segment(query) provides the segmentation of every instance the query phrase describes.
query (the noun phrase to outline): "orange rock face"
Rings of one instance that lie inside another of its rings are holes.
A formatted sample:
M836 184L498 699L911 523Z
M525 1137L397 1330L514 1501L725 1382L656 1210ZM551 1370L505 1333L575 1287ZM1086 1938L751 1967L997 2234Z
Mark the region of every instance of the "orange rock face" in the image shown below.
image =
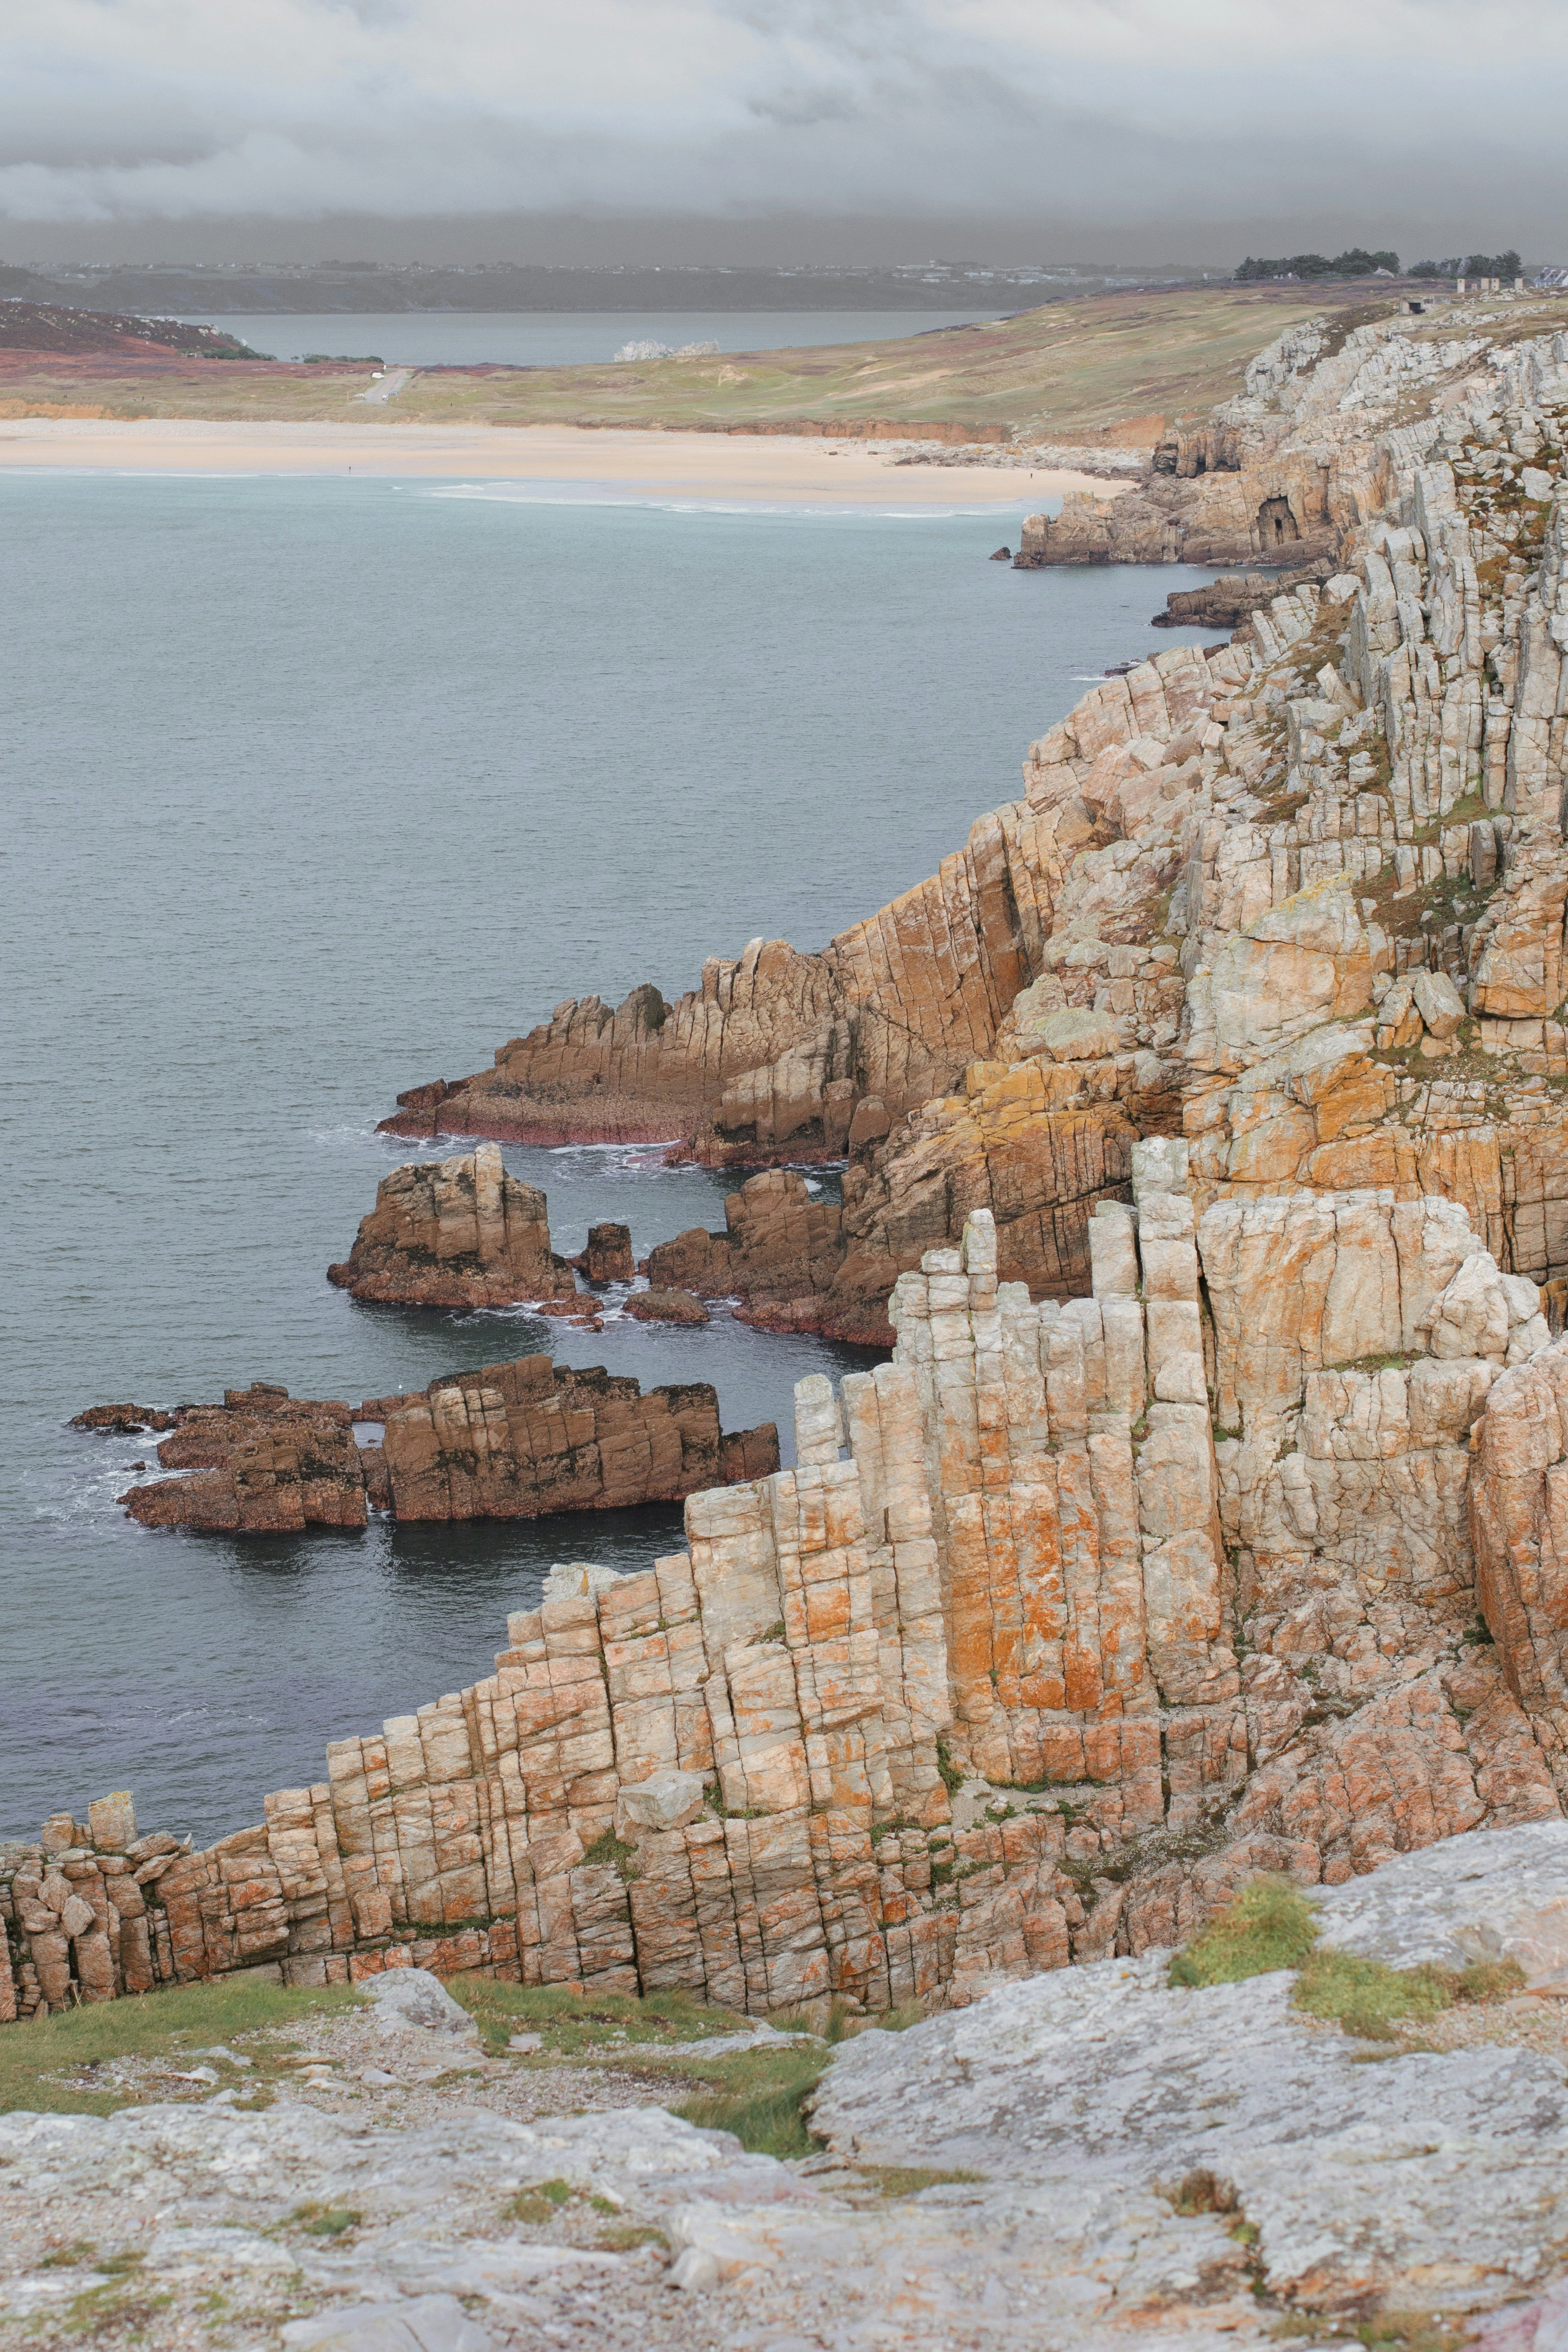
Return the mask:
M359 1297L389 1303L474 1308L531 1301L574 1302L579 1295L570 1265L552 1253L545 1195L505 1172L499 1147L491 1143L437 1163L414 1163L395 1169L379 1184L375 1209L363 1220L348 1261L328 1267L329 1279Z
M833 1387L816 1375L796 1389L796 1466L778 1472L772 1432L719 1441L710 1391L636 1391L533 1359L361 1407L385 1423L389 1484L405 1516L457 1517L678 1490L701 1458L731 1480L687 1496L687 1551L627 1576L577 1563L511 1624L494 1677L329 1750L327 1780L268 1799L266 1825L174 1862L158 1885L147 1952L162 1980L268 1963L303 1984L404 1962L627 1990L678 1986L755 2011L831 1997L873 2011L909 1999L961 2003L1005 1976L1176 1939L1259 1869L1333 1884L1454 1832L1558 1814L1563 1735L1556 1485L1568 1461L1568 1344L1548 1340L1531 1285L1503 1274L1453 1203L1370 1192L1220 1200L1197 1217L1177 1139L1134 1148L1131 1204L1105 1199L1088 1221L1092 1297L1041 1303L998 1275L998 1226L986 1210L893 1286L894 1360ZM46 1904L22 1911L33 2004L72 1998L103 1962ZM587 1857L610 1828L637 1853L626 1870Z

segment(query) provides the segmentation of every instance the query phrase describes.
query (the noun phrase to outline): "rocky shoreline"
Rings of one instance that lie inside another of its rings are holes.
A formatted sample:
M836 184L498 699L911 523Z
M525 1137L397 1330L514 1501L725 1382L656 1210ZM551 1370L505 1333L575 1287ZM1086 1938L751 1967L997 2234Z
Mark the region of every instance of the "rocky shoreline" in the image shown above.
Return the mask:
M162 1467L186 1475L131 1487L119 1500L142 1526L225 1534L291 1533L311 1527L363 1528L373 1510L409 1524L523 1517L679 1501L704 1486L755 1479L778 1466L777 1432L772 1423L739 1433L721 1432L716 1391L705 1382L660 1387L643 1394L637 1380L593 1368L560 1368L545 1354L436 1378L425 1391L347 1402L292 1399L285 1389L266 1382L227 1391L222 1405L182 1405L170 1413L145 1412L134 1405L91 1408L77 1417L76 1427L173 1430L156 1447Z
M1551 1285L1568 1274L1562 957L1558 605L1563 561L1562 338L1507 300L1361 326L1341 339L1296 329L1251 363L1245 390L1200 433L1175 436L1158 495L1194 546L1254 561L1257 514L1283 499L1294 584L1249 579L1233 644L1163 653L1096 688L1031 751L1023 799L982 818L942 872L814 956L759 940L673 1004L644 986L616 1010L587 997L498 1051L494 1069L405 1093L387 1129L525 1139L662 1135L704 1163L742 1169L848 1157L839 1234L769 1286L781 1327L884 1341L892 1282L982 1205L997 1216L1005 1274L1049 1297L1083 1287L1088 1219L1097 1201L1126 1194L1129 1145L1138 1134L1184 1133L1205 1199L1269 1184L1374 1182L1463 1200L1503 1265ZM1447 976L1466 1016L1447 1033L1376 1017L1384 994L1421 971ZM1215 534L1234 507L1247 529L1222 547Z
M893 1339L876 1370L799 1383L793 1469L768 1430L722 1437L711 1390L654 1391L525 1359L358 1409L255 1390L174 1413L158 1513L202 1489L233 1524L354 1524L378 1479L406 1516L443 1518L684 1486L686 1549L629 1574L563 1563L478 1683L329 1747L321 1781L265 1797L259 1822L200 1852L137 1829L123 1794L3 1853L0 2017L42 2019L157 1987L268 1982L282 1996L419 1978L601 2001L666 1999L853 2035L816 2097L821 2157L792 2170L641 2107L462 2132L483 2193L545 2179L649 2213L684 2290L741 2283L772 2325L824 2330L823 2278L863 2326L961 2344L1263 2343L1270 2327L1323 2341L1394 2306L1503 2352L1542 2352L1563 2325L1568 1606L1562 1529L1568 1498L1568 337L1507 300L1282 337L1095 542L1075 510L1026 543L1033 561L1115 560L1137 548L1296 562L1218 649L1173 649L1098 686L1030 751L1023 798L981 820L938 875L815 955L757 940L680 999L572 1000L475 1076L410 1090L391 1131L481 1139L444 1163L395 1171L337 1277L370 1298L582 1297L574 1279L626 1281L630 1239L600 1228L576 1267L552 1252L543 1197L505 1175L495 1141L641 1129L715 1166L751 1170L715 1234L693 1228L649 1254L650 1293L734 1297L755 1322ZM1291 1961L1184 1992L1167 1958L1259 1877L1318 1894L1324 1942L1385 1969L1505 1969L1465 2016L1359 2048L1292 2007ZM0 2193L25 2201L68 2164L89 2199L129 2159L177 2184L216 2158L336 2183L349 2159L292 2112L174 2126L159 2109L75 2132L47 2117L0 2125ZM397 2198L380 2187L370 2254L313 2275L312 2294L368 2305L286 2340L364 2352L426 2326L481 2352L542 2317L504 2305L523 2256L396 2252ZM872 2168L925 2168L910 2206L866 2222L853 2201ZM814 1196L792 1161L847 1160L842 1208ZM668 2341L627 2271L615 2323ZM439 2166L402 2143L364 2164ZM707 2173L680 2202L647 2183Z

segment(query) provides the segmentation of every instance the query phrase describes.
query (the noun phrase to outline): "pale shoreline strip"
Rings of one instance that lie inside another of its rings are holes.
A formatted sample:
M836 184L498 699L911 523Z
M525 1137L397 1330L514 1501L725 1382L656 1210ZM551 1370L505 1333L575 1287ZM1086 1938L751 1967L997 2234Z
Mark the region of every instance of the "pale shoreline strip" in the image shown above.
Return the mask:
M69 419L25 417L0 420L0 467L171 474L344 476L401 478L504 480L655 497L764 504L908 508L976 506L1030 509L1076 488L1111 498L1131 485L1068 471L969 466L894 466L884 445L794 437L570 427Z

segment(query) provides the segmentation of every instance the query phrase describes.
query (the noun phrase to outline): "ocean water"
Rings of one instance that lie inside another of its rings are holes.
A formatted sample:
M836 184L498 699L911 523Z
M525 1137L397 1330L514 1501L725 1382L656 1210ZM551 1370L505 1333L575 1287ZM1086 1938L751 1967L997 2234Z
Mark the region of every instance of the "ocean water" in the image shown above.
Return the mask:
M257 1818L263 1791L321 1777L323 1743L475 1679L554 1559L638 1565L678 1543L679 1513L242 1541L134 1528L114 1502L150 1443L69 1433L68 1416L91 1402L206 1399L258 1377L349 1401L532 1349L658 1380L713 1379L727 1427L786 1417L795 1379L859 1360L851 1351L715 1321L694 1333L613 1321L596 1336L518 1314L468 1317L360 1306L325 1282L401 1147L373 1133L401 1087L471 1070L566 995L693 984L704 957L768 933L809 949L931 870L982 811L1016 793L1024 748L1110 663L1180 641L1147 623L1185 571L1017 573L985 558L1016 517L753 512L530 499L514 487L58 474L0 474L0 627L7 651L5 1195L12 1226L0 1346L0 1834L33 1834L46 1811L129 1785L142 1822L210 1838ZM639 1250L693 1223L721 1224L724 1181L643 1150L508 1151L549 1197L557 1247L576 1249L595 1217L627 1220Z
M393 364L559 366L608 362L628 341L653 341L677 350L689 343L712 341L725 353L898 339L996 315L974 308L964 311L644 312L444 312L332 315L280 313L188 319L188 323L210 323L277 360L300 359L310 353L353 357L377 356Z

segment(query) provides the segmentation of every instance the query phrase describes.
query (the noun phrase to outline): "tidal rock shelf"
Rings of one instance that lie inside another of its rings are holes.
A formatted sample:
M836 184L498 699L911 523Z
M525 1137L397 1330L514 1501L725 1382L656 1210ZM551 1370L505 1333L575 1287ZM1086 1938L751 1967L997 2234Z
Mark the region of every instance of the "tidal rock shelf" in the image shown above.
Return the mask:
M716 1391L705 1382L660 1387L643 1394L637 1381L595 1368L562 1368L538 1354L437 1379L426 1391L370 1399L359 1404L293 1399L284 1388L263 1383L227 1391L222 1405L184 1405L158 1423L174 1427L156 1448L162 1467L191 1474L130 1488L121 1498L131 1517L146 1526L216 1533L288 1533L311 1527L364 1528L373 1508L407 1523L512 1518L679 1501L703 1486L755 1479L778 1466L777 1432L771 1423L740 1433L721 1431ZM89 1409L73 1425L126 1427L134 1407Z
M264 1967L307 1985L414 1965L636 1991L680 1987L754 2014L833 1998L854 2012L963 2004L1005 1979L1174 1942L1259 1870L1335 1885L1454 1832L1561 1819L1568 1776L1559 1491L1568 1475L1568 1342L1552 1342L1531 1283L1503 1273L1456 1203L1375 1190L1217 1200L1197 1217L1180 1141L1134 1146L1135 1204L1102 1203L1090 1223L1093 1296L1058 1305L997 1279L997 1229L984 1210L893 1292L894 1360L834 1389L818 1375L797 1388L797 1467L688 1497L687 1549L630 1576L581 1566L554 1577L541 1607L513 1615L494 1676L329 1748L323 1780L268 1797L262 1823L178 1860L156 1881L160 1981ZM109 1940L82 1974L45 1846L15 1857L9 2002L28 2014L74 1984L102 1999L128 1983L118 1906L77 1927ZM79 1876L124 1875L77 1841Z

